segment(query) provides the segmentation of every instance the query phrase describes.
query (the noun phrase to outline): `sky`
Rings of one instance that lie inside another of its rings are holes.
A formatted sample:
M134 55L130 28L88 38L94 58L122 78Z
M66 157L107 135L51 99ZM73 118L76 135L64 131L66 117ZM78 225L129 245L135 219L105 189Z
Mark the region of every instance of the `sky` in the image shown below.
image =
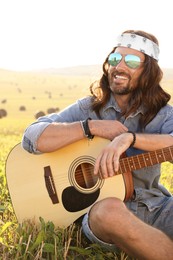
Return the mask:
M114 46L114 42L117 36L127 29L136 29L145 31L154 34L159 41L160 49L160 54L159 65L163 68L173 68L173 52L170 47L173 47L173 35L172 30L173 20L172 5L170 0L161 1L153 0L76 0L0 0L0 68L9 70L22 71L52 68L59 68L84 65L102 64L108 54Z

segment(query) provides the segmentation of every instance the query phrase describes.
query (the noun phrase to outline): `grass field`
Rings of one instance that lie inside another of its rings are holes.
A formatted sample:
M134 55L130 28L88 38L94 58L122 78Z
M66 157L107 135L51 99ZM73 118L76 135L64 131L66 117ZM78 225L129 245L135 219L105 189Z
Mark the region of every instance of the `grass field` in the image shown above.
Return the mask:
M48 73L19 73L0 70L0 109L5 109L7 112L7 116L0 119L0 259L92 259L131 259L122 252L118 256L114 253L103 250L96 245L89 244L81 232L80 223L77 223L64 230L58 228L51 222L45 223L44 219L40 219L40 225L36 226L33 222L26 222L21 225L17 223L8 191L5 175L5 165L6 159L13 146L21 141L22 134L27 125L35 120L34 115L39 109L46 113L48 108L53 107L61 110L79 98L89 94L88 88L94 78L85 75L77 76L66 76ZM173 166L168 162L162 164L162 175L161 182L173 193ZM173 83L173 79L169 77L163 79L163 87L173 95L172 87ZM22 105L25 109L21 111ZM173 103L172 99L170 103Z

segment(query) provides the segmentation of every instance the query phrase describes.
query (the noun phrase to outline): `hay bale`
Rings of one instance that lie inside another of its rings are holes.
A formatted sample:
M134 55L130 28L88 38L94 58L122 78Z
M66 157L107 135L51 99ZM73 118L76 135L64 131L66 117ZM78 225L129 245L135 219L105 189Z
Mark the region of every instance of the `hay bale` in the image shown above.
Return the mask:
M7 111L4 109L0 109L0 118L6 117L7 115Z
M37 111L34 116L36 120L37 119L40 117L45 116L45 113L44 112L40 110L41 111Z
M19 107L19 110L22 111L26 111L26 107L22 105L22 106Z

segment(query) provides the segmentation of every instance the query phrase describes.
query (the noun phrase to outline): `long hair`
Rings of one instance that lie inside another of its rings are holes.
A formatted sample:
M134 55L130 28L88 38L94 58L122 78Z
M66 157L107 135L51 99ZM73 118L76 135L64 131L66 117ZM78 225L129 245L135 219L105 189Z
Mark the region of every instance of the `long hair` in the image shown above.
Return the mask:
M168 93L163 90L160 84L161 80L163 76L163 73L159 66L157 61L147 55L145 55L144 69L139 78L138 83L138 87L133 91L129 101L129 105L126 111L122 111L122 116L128 117L129 115L133 113L138 109L141 104L144 106L144 115L141 116L140 122L141 128L145 128L145 127L155 116L161 108L167 104L171 97ZM109 87L108 76L108 67L109 69L108 60L109 55L108 55L104 62L102 67L103 71L103 75L101 76L100 80L93 82L90 87L90 91L93 96L92 108L96 112L99 117L100 115L100 111L105 105L108 101L111 95L111 91ZM138 35L143 36L158 44L158 41L154 35L142 31L128 30L122 33L133 33ZM116 47L109 53L109 54L114 52Z

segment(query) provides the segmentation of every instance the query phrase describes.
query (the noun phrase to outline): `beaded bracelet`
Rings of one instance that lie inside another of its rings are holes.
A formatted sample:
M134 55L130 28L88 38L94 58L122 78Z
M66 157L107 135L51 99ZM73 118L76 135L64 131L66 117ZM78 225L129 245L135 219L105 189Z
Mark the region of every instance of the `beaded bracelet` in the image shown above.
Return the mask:
M83 129L84 135L86 137L91 140L92 139L94 138L94 135L91 134L88 123L88 120L93 120L90 118L85 119L87 120L80 121L82 129Z
M136 141L136 134L134 132L130 131L127 132L130 133L133 135L133 140L130 146L128 147L133 147Z

